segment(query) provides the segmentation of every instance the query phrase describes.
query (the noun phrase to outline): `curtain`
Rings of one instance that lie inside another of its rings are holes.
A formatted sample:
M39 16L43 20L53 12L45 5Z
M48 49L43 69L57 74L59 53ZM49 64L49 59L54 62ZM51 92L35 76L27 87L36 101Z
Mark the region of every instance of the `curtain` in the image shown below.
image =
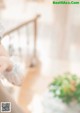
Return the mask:
M53 5L53 8L55 20L54 24L55 22L55 27L56 37L54 38L58 38L57 43L56 41L58 49L58 53L59 57L64 58L69 58L70 52L71 47L74 46L75 46L76 50L79 50L80 48L80 12L79 14L80 9L80 5ZM80 0L76 0L78 1Z

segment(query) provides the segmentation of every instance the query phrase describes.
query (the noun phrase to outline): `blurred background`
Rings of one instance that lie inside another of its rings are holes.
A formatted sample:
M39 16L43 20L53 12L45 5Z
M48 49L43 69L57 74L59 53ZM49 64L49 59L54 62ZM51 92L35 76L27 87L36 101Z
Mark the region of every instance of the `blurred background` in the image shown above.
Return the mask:
M25 78L21 87L11 86L11 85L7 83L8 85L9 91L12 95L15 100L26 112L27 113L43 113L42 105L41 100L44 93L46 92L48 84L49 84L53 77L57 75L57 74L61 74L65 72L70 72L75 73L79 75L80 73L80 15L79 11L80 9L80 5L52 5L52 0L0 0L0 34L3 36L2 43L8 51L10 55L10 56L14 56L21 62L23 62L26 68Z

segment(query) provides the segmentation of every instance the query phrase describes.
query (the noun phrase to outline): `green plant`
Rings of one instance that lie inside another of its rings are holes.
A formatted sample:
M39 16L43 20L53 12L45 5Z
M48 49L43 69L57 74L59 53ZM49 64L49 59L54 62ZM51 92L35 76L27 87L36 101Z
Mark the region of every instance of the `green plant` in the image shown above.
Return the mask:
M68 104L74 101L77 101L75 102L80 103L80 78L76 75L68 73L65 73L65 74L57 76L57 77L53 79L53 80L49 86L49 90L53 95L54 97L58 97L59 98L64 102Z

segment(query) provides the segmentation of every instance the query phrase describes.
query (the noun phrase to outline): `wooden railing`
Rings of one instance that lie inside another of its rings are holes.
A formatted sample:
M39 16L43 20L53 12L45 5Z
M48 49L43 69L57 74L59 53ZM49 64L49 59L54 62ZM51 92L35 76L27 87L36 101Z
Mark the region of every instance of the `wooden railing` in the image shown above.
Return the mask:
M19 32L19 30L26 26L30 25L29 24L33 23L34 27L33 25L34 29L33 28L34 32L34 40L33 44L34 42L33 54L33 58L36 58L36 51L37 47L36 49L37 45L36 47L37 37L37 28L38 30L37 25L37 21L40 16L41 15L37 15L37 16L31 19L21 23L22 24L20 24L9 30L4 33L3 34L3 35L1 40L5 38L6 40L7 36L10 38L12 38L9 36L12 36L10 35L16 32ZM12 51L11 47L13 46L10 44L9 45L9 49L10 51L8 52L11 52L10 55L12 55ZM33 66L33 63L31 63L31 66ZM15 37L11 37L13 38ZM12 39L8 39L10 40Z
M41 15L38 15L32 19L22 23L19 25L18 25L10 30L5 32L3 35L3 39L6 35L8 35L16 31L24 26L25 26L31 23L34 23L34 27L35 25L36 26L37 20L40 16ZM36 29L37 31L36 27L35 27L34 31L35 29L35 32L37 32Z

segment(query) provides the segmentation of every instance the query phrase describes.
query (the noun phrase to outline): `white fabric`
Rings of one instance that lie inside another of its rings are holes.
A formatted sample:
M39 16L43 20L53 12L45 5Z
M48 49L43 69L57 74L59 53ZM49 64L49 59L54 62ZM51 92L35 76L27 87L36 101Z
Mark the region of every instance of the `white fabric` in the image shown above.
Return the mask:
M12 64L13 62L13 67L12 71L8 72L4 72L2 73L5 78L11 83L15 85L20 86L22 84L23 76L25 71L22 63L21 63L17 61L13 58L11 58Z

